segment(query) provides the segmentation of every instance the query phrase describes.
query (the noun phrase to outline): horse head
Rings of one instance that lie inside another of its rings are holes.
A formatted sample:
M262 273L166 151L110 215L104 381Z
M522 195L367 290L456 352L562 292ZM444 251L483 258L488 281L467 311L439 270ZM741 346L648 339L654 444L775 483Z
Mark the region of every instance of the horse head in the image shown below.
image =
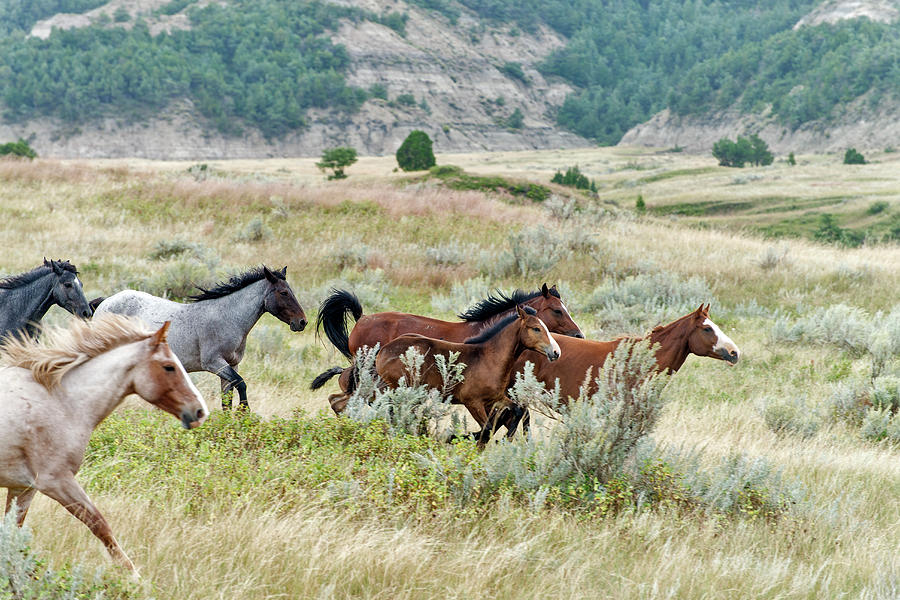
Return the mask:
M296 332L303 331L307 323L307 317L286 280L286 265L281 271L273 271L264 266L264 274L270 286L265 296L264 310L289 325L291 330Z
M556 285L549 287L544 283L541 289L541 294L528 304L537 311L537 315L550 331L572 337L584 339L584 335L570 315L557 290Z
M147 357L133 368L133 391L150 403L180 419L184 427L189 429L199 426L207 418L209 411L205 402L196 387L190 379L182 364L172 351L167 342L167 333L170 322L166 321L162 327L147 339Z
M561 351L559 345L550 333L546 325L537 315L532 313L525 307L518 304L516 308L518 316L520 343L527 348L545 354L550 361L556 360L560 355Z
M737 363L740 358L741 352L737 346L709 317L709 304L701 306L690 315L688 322L691 329L688 339L688 347L690 352L698 356L715 358L726 361L730 365Z
M82 282L78 279L76 267L67 261L60 261L44 259L44 266L50 268L57 279L50 292L55 303L72 314L86 319L92 316L93 312L84 294Z

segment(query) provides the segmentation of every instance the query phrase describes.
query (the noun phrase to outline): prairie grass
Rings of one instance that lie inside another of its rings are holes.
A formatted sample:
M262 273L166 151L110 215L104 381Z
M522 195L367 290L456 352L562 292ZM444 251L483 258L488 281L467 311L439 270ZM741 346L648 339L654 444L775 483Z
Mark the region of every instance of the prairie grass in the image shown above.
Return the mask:
M4 275L37 267L43 256L70 259L78 266L89 299L131 286L151 288L202 274L215 279L255 265L288 266L288 279L310 318L333 284L357 291L367 313L395 309L451 319L478 294L558 283L574 318L588 334L614 337L622 326L641 332L696 307L696 293L708 294L712 318L743 349L738 366L692 356L664 389L665 405L651 434L656 447L699 457L699 468L711 470L734 452L766 462L807 491L803 517L775 522L668 509L627 510L602 517L519 501L512 492L477 512L444 506L426 514L403 508L384 509L365 499L362 475L337 487L294 479L255 485L266 472L294 462L328 479L351 461L341 448L309 465L293 454L270 458L245 472L224 461L216 467L235 476L236 485L207 498L180 491L190 482L158 461L117 482L115 461L88 467L78 476L143 574L139 595L158 598L414 598L487 596L493 598L753 598L897 598L900 583L900 447L862 438L858 425L828 421L798 436L771 431L761 408L767 401L826 413L837 386L867 379L873 361L857 351L808 339L791 342L771 335L778 318L794 324L840 304L870 315L891 313L900 295L900 246L869 243L853 250L788 236L774 241L753 231L839 208L845 226L866 226L891 217L900 197L900 158L889 153L860 168L840 168L840 156L800 156L796 168L782 164L740 171L716 167L712 158L615 147L608 149L438 156L438 161L481 175L500 175L545 184L559 167L575 164L599 186L598 198L578 195L545 207L501 194L450 190L393 173L394 157L361 157L342 182L326 182L311 160L209 161L209 175L199 182L188 170L191 164L138 161L0 161L0 233L7 242L0 269ZM311 377L345 360L309 330L297 334L266 314L248 338L247 353L240 367L253 411L267 419L291 418L297 408L331 424L326 398L334 387L310 392ZM94 568L112 568L102 545L61 507L38 496L26 522L34 531L33 545L56 565L71 562ZM567 249L547 270L523 278L520 270L489 270L510 247L509 237L540 225ZM643 293L618 298L630 318L615 321L593 293L615 294L638 282ZM131 398L97 433L123 430L147 407ZM719 203L745 208L691 215L653 215L653 208L693 204L711 207ZM192 375L212 407L218 407L218 380L208 373ZM255 218L271 229L271 236L247 242L235 238ZM654 281L674 289L654 309ZM643 217L631 211L640 193L650 210ZM46 320L63 323L71 316L54 307ZM175 452L176 445L154 443L153 452ZM873 202L887 202L876 214L865 214Z

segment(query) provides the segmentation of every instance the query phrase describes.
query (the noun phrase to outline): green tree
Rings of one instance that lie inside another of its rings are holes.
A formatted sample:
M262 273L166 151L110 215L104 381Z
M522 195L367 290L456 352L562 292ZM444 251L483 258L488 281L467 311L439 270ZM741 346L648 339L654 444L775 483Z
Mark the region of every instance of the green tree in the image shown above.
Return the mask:
M323 151L320 163L316 163L317 167L324 172L327 168L333 170L332 174L328 176L328 180L345 178L348 176L344 173L344 169L357 161L357 151L351 147L337 147Z
M749 139L751 150L749 161L758 166L766 166L772 164L774 156L768 147L766 143L755 134L752 134Z
M32 149L27 141L21 138L15 142L12 142L4 144L0 144L0 156L5 155L12 155L32 159L37 157L37 153Z
M524 124L524 116L521 110L517 107L510 116L506 119L506 125L511 129L518 130L522 128Z
M414 171L427 170L436 164L435 158L432 148L432 141L428 135L423 131L419 130L413 130L403 142L396 152L396 156L397 162L400 168L405 171Z

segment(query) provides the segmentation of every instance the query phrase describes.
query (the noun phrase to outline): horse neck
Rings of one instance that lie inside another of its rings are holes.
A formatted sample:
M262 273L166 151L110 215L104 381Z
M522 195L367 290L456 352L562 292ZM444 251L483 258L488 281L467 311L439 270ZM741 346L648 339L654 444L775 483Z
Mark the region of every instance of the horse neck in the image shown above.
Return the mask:
M29 335L34 335L37 329L31 324L39 322L54 303L52 292L52 279L54 275L52 271L30 283L16 288L4 290L7 296L7 314L11 316L7 324L7 330L18 330L25 328Z
M517 322L513 322L500 331L490 339L479 345L483 355L490 355L490 361L485 365L492 370L496 369L498 373L507 373L512 370L513 364L522 352L527 348L519 340L520 327ZM507 380L503 379L503 384Z
M66 427L83 427L88 432L92 431L123 401L124 397L133 392L134 383L133 374L133 367L146 358L145 340L122 345L101 354L72 369L64 375L59 384L59 388L64 396L65 409L69 414L69 423Z
M264 305L266 280L263 279L219 298L201 301L197 304L215 311L222 321L229 322L238 326L246 333L255 325L265 311Z
M493 326L493 325L511 315L515 308L511 308L491 316L481 321L469 321L463 323L471 330L470 337L477 335Z
M659 348L656 352L656 359L659 370L673 373L679 370L686 360L689 353L687 329L681 319L652 332L649 336L652 344L659 344Z

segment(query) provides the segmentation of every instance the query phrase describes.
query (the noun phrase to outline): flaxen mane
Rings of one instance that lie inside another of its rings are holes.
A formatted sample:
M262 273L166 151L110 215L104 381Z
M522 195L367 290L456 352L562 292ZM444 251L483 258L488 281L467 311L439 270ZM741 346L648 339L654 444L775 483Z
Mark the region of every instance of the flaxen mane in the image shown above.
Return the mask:
M68 371L101 354L122 345L143 340L153 335L139 320L110 313L91 321L75 320L69 328L47 328L41 340L19 337L7 337L0 345L0 363L6 366L19 367L31 370L35 380L49 389L57 385Z
M226 296L247 286L257 282L265 278L264 267L258 267L237 275L232 276L228 281L219 283L209 289L207 289L197 286L201 293L189 297L193 302L219 298ZM271 271L274 276L280 279L285 279L284 275L279 271Z

